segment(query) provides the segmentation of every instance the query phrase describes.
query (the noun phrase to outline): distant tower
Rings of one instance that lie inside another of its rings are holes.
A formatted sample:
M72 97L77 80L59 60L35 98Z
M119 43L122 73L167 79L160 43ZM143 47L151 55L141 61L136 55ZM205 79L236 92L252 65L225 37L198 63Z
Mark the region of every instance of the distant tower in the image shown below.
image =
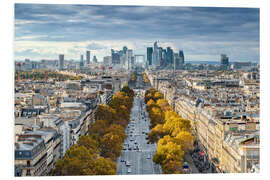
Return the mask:
M226 70L228 68L229 64L229 59L225 54L221 54L221 69Z
M83 55L79 56L81 57L80 64L80 68L82 68L84 66Z
M90 51L86 51L86 64L90 64Z
M184 55L183 50L181 50L179 51L180 63L183 64L184 64Z
M93 57L93 62L97 63L97 59L95 55Z
M174 56L173 51L171 48L172 47L167 47L167 57L166 55L167 62L165 63L173 65L174 60Z
M152 64L152 60L153 48L151 47L147 47L147 61L149 66L153 65Z
M61 54L59 56L59 63L58 64L59 70L63 70L64 68L64 56L65 55Z

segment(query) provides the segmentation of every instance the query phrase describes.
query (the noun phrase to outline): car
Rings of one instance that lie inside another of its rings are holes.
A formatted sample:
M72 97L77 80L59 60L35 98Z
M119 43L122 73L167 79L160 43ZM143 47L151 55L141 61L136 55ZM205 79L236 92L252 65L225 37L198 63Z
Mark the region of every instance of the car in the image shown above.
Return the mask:
M151 155L149 153L147 156L147 159L151 159Z
M123 159L121 159L121 162L125 162L125 160Z
M131 173L131 168L128 168L127 172L130 173Z
M134 146L133 150L137 150L136 146L135 148Z
M132 150L131 146L130 148L129 146L128 150Z
M131 166L131 163L128 161L126 161L126 166Z
M183 169L189 169L189 166L187 162L184 162L182 166L183 166Z
M125 146L123 149L124 150L126 150Z

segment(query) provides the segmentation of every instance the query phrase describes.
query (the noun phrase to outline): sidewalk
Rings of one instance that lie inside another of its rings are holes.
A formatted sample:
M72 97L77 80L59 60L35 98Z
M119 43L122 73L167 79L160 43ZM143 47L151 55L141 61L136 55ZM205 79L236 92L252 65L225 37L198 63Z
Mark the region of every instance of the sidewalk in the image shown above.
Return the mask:
M196 167L193 162L192 158L191 158L190 154L186 154L184 157L184 161L186 161L189 165L190 168L192 172L190 173L199 173L198 169Z

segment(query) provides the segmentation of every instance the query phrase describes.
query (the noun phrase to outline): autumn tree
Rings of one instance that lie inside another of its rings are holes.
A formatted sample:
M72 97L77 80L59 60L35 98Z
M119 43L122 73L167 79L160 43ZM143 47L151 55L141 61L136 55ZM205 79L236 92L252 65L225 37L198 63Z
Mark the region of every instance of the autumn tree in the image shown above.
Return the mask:
M159 106L155 105L151 107L149 112L150 122L151 123L150 128L152 128L156 125L159 124L163 124L164 122L164 113L162 111Z
M159 140L156 154L154 155L153 160L154 162L160 164L163 168L167 163L167 165L171 163L169 162L182 162L182 157L184 154L181 145L179 145L175 143L173 138L167 135L168 136L165 136L161 139Z
M117 166L115 162L114 163L111 159L107 158L99 157L99 158L95 160L94 165L94 169L95 175L115 175L116 173Z
M91 154L98 153L99 153L99 148L98 150L99 145L97 141L93 139L89 136L81 136L78 141L77 143L79 146L83 146L87 148L90 152Z
M93 164L95 157L86 147L82 146L75 145L68 149L63 159L59 159L56 164L55 168L53 172L53 175L93 175L95 174Z
M173 110L172 109L169 104L167 100L163 99L158 99L156 104L161 108L163 112L169 111Z
M194 140L194 136L191 135L190 132L185 131L181 131L181 133L180 131L174 139L175 139L174 141L178 144L182 146L184 152L186 153L193 149L194 147L193 148Z
M110 133L105 134L101 141L101 156L105 157L106 158L112 158L110 159L115 160L121 155L121 151L123 147L122 144L121 138L117 135L113 133L110 132Z
M104 120L98 120L90 126L89 131L88 130L89 135L92 135L96 134L101 137L103 137L103 136L105 133L106 128L110 125Z
M178 161L169 161L169 162L163 165L162 168L162 172L165 174L180 174L184 173L182 171L182 163Z
M116 113L115 109L111 108L110 106L101 104L102 105L99 105L95 114L96 121L97 120L103 120L107 122L109 124L111 124L116 118Z
M157 103L158 98L159 99L163 99L164 97L164 95L163 94L159 92L155 92L153 98Z
M124 128L121 126L116 124L112 124L110 127L105 130L106 134L109 133L111 133L115 135L118 135L121 140L122 143L125 139L126 137L126 136Z
M163 128L167 131L173 136L176 136L179 132L183 131L187 131L189 132L191 128L190 121L182 118L176 113L173 111L167 111L165 114L165 122Z
M161 138L166 135L168 135L168 132L164 131L166 130L164 129L162 124L158 124L153 128L152 128L150 132L148 134L149 142L151 143L155 143Z

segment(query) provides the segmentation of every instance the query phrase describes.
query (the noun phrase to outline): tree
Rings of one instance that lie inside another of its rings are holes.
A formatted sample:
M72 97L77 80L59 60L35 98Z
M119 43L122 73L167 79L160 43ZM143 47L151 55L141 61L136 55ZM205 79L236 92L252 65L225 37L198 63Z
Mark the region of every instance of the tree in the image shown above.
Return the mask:
M158 141L161 138L166 135L168 135L168 132L164 131L166 130L164 129L162 124L157 124L150 132L148 135L149 141L150 143L154 143Z
M189 132L185 131L181 131L175 138L175 142L180 145L182 146L184 152L186 153L193 149L194 147L193 148L194 140L194 136L192 136Z
M169 162L163 165L162 168L162 172L165 174L182 174L182 163L178 161L169 161Z
M124 86L121 91L125 93L128 97L132 97L133 99L134 95L134 91L133 90L128 87L130 86Z
M150 109L149 114L151 126L150 124L151 129L152 128L158 124L163 124L164 122L164 114L160 108L159 106L155 105L153 105Z
M97 109L95 116L96 120L102 120L106 121L109 125L110 124L116 119L116 113L115 109L114 109L107 105L100 104Z
M115 121L112 123L120 125L125 128L126 127L128 123L130 118L130 114L128 108L125 107L127 106L121 105L122 106L118 107L116 111L117 117Z
M179 132L183 131L187 131L189 132L191 128L190 121L185 119L182 119L178 114L173 111L167 111L165 114L165 122L163 128L171 134L169 135L176 136Z
M153 97L156 102L157 102L158 99L163 99L164 97L164 95L163 94L159 92L155 92Z
M105 131L108 126L108 123L104 120L98 120L93 124L92 125L89 129L89 135L93 135L96 134L101 137L105 134Z
M156 104L161 108L163 112L169 111L173 110L172 109L167 101L168 100L162 99L158 99Z
M112 162L112 160L108 158L99 157L94 163L94 169L95 175L114 175L116 174L116 170L117 168L116 163Z
M110 127L105 130L106 134L109 133L111 133L119 136L120 138L122 143L125 139L126 137L126 136L124 128L121 126L116 124L112 124Z
M176 144L174 141L174 139L167 135L168 136L165 136L161 139L159 140L157 150L157 154L162 157L166 157L163 159L162 160L161 165L163 165L169 162L170 161L177 161L182 162L182 157L184 154L183 150L182 149L181 145Z
M93 170L93 164L95 157L95 155L91 154L89 150L86 147L82 146L75 145L68 149L63 159L59 159L56 164L55 168L53 172L53 175L93 175L95 174Z
M123 147L122 144L121 138L117 135L114 134L110 132L110 133L105 134L101 141L101 156L105 157L106 158L110 158L115 161L117 157L119 157L121 155L121 151Z
M77 141L78 146L83 146L87 148L90 152L91 154L98 153L99 153L98 145L99 147L99 145L97 141L93 139L89 136L81 136L78 141L78 143Z

